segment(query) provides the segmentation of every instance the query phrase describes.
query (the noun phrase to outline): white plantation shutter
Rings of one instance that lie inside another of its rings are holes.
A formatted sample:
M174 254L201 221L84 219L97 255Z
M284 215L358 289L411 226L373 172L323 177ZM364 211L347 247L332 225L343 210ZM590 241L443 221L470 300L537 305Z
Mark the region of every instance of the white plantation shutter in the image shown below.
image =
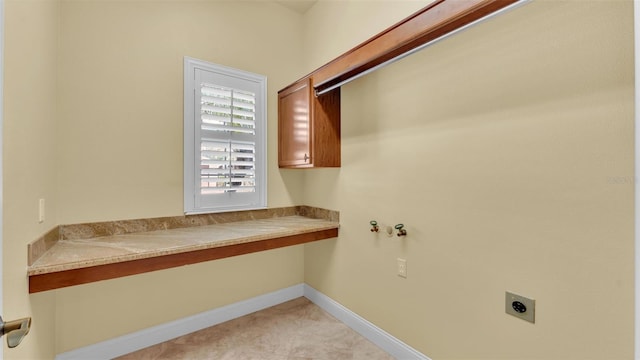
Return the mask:
M254 93L224 87L203 82L200 86L200 125L202 134L200 151L201 159L200 165L201 173L200 194L219 194L229 192L256 192L255 133L256 126L255 117L255 107L256 97Z
M185 213L191 213L262 208L266 206L266 164L265 107L266 79L261 76L185 58Z
M202 83L200 88L201 92L201 113L202 129L205 130L242 133L255 135L255 94L235 89L226 88L212 84Z
M203 139L201 143L201 184L200 188L201 194L218 194L228 192L256 192L255 169L255 143L243 143L211 139Z

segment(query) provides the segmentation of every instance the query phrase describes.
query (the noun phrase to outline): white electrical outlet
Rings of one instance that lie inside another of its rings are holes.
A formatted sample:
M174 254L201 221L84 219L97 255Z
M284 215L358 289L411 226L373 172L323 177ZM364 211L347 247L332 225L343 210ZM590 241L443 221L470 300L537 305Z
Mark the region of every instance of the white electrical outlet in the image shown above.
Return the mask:
M43 223L45 220L45 199L39 199L39 212L38 221L39 223Z
M400 277L407 278L407 263L406 259L397 258L397 275Z

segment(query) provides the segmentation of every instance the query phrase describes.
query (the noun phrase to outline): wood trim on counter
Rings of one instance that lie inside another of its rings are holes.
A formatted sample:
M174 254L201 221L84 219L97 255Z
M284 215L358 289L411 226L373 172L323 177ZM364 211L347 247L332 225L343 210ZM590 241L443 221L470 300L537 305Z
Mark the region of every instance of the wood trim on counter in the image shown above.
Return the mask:
M484 17L519 2L525 2L521 0L438 0L380 33L316 70L308 76L313 77L313 86L318 92L334 87L367 71L396 58L445 35L451 33Z
M187 265L230 257L295 245L326 239L338 237L338 228L306 233L226 246L180 253L115 263L29 276L29 293L33 293L116 278Z

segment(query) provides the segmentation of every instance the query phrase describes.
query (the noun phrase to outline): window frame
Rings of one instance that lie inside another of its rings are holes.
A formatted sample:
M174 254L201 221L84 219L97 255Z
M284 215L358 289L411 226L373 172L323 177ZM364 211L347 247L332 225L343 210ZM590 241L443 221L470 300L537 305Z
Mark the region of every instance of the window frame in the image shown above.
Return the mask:
M184 56L184 121L183 125L184 137L183 190L184 198L184 214L192 214L211 213L244 210L263 209L267 207L267 80L266 76L245 71ZM256 182L257 202L249 204L245 203L236 203L213 206L203 206L201 199L207 196L200 194L200 188L196 183L197 176L196 172L200 167L200 151L196 149L196 145L200 146L200 138L196 139L197 130L200 125L200 113L196 105L196 70L211 72L221 76L240 79L256 83L259 90L256 94L256 118L255 122L256 136L256 157L255 161L256 167Z

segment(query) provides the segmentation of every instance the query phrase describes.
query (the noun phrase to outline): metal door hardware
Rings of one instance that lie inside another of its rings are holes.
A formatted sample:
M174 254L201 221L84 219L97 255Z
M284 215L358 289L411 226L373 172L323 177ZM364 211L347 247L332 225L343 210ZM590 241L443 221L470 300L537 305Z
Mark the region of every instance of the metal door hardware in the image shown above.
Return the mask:
M24 318L17 320L5 322L0 316L0 336L7 335L7 343L9 348L14 348L20 344L23 339L29 332L31 324L31 318Z

